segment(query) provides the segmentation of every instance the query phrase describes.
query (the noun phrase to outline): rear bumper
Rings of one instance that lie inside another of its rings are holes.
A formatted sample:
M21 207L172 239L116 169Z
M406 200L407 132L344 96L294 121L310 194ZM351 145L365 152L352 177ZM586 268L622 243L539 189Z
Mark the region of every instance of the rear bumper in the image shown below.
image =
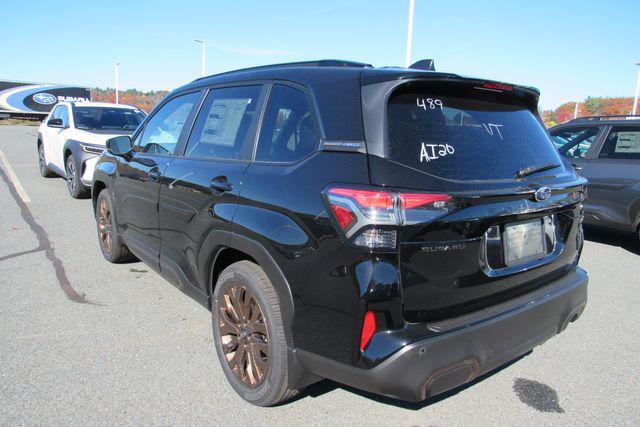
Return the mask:
M479 376L489 372L520 356L565 329L568 324L578 318L586 306L588 275L579 268L545 288L550 290L544 293L536 293L534 299L499 314L491 315L480 321L445 332L440 335L408 344L397 351L374 368L362 369L340 363L300 350L296 352L302 365L313 374L375 393L410 401L419 401L446 391L471 381Z

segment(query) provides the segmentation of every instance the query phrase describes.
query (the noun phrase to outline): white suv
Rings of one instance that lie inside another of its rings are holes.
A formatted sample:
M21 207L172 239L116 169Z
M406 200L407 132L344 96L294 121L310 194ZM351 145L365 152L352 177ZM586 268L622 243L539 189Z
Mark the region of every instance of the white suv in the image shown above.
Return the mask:
M93 170L98 157L104 151L106 142L110 138L123 135L131 135L146 115L142 110L130 105L90 102L75 103L71 102L61 102L55 106L49 115L39 127L37 143L40 171L43 177L50 177L57 174L66 178L69 192L72 197L79 198L88 195L93 178Z

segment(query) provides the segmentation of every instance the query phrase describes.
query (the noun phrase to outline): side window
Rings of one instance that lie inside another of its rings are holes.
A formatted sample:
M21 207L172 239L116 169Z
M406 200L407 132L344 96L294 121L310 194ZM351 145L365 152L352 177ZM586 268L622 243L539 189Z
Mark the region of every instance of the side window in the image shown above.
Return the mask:
M289 86L275 84L271 91L261 131L256 154L256 161L279 162L293 162L301 159L312 153L316 149L319 139L306 95L301 91Z
M181 131L193 107L200 96L200 92L194 92L174 98L161 107L146 124L141 136L137 138L134 147L134 151L160 155L170 155L174 153L177 146Z
M61 110L64 107L59 105L54 108L51 114L49 119L51 120L52 119L60 118Z
M563 156L574 158L584 158L591 145L595 142L600 130L600 127L584 127L580 128L569 128L553 132L552 139L558 150Z
M635 127L614 126L611 130L603 146L599 155L600 158L629 159L640 159L640 127L634 126Z
M214 89L209 92L203 104L190 136L184 156L193 158L238 159L250 159L253 146L250 129L255 118L258 100L262 87L258 85L249 86Z
M65 106L61 106L60 109L60 113L59 118L62 119L62 123L64 127L65 127L69 126L69 115L68 108Z

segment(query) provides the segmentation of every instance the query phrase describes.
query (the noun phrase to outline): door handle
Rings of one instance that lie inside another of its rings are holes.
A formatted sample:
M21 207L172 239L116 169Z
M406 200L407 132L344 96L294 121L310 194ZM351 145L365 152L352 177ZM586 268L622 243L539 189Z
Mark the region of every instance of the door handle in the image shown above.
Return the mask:
M577 171L581 171L582 170L582 166L578 165L579 164L572 163L573 168Z
M219 195L226 192L233 190L233 185L228 182L227 176L217 176L211 180L210 184L210 188L214 195Z
M149 169L148 175L149 181L153 182L157 182L158 181L162 178L162 174L159 169L154 167L150 171Z

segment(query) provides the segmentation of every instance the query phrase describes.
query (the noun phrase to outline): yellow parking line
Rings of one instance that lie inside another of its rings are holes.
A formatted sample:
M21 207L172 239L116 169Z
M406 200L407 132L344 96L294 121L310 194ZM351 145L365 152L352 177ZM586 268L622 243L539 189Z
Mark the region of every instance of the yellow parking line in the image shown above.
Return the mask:
M31 201L26 191L15 173L8 160L4 153L0 149L0 162L3 168L6 172L13 184L20 198L26 203L30 203Z

